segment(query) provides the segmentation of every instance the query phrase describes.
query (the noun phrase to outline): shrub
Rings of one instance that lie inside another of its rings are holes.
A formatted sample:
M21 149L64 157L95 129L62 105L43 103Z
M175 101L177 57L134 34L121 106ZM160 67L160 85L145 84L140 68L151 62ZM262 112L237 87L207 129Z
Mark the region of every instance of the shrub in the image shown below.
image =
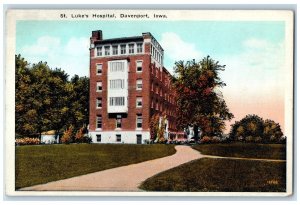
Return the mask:
M32 138L26 137L24 138L20 138L15 140L15 145L36 145L40 144L40 139L38 138Z
M214 143L220 143L221 142L221 138L216 136L215 136L211 138L211 142Z
M262 137L255 137L254 140L255 143L261 143L262 141Z
M245 141L249 143L249 142L253 142L254 140L255 139L251 136L247 136L245 139Z
M89 143L89 145L92 141L92 137L90 136L84 136L83 139L83 143Z
M65 144L69 144L71 141L73 131L73 127L72 125L66 130L65 130L61 139L61 142Z
M202 137L202 139L200 141L200 143L207 144L211 142L211 138L207 136L206 136Z
M83 130L84 132L84 127L81 127L76 133L75 138L75 142L79 143L83 143L85 140Z

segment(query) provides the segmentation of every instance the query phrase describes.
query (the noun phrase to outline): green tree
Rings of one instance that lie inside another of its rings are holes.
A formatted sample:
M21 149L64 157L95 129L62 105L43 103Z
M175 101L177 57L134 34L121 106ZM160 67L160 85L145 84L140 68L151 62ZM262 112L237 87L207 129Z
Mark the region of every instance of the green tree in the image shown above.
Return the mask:
M32 96L31 86L30 88L31 80L31 75L29 67L29 63L23 58L22 59L21 55L16 55L15 58L15 83L16 81L15 88L15 130L17 135L29 135L35 131L36 127L32 124L28 123L26 118L24 116L29 112L30 108L28 105L28 97Z
M69 115L68 124L72 124L76 130L80 129L82 127L87 125L89 121L89 78L85 77L79 77L78 75L74 75L71 79L69 86L70 93L68 97L69 102L72 102L72 106L69 107Z
M173 86L176 93L176 97L178 118L177 119L178 127L182 129L189 125L194 127L194 131L197 131L199 126L202 131L202 136L218 136L222 135L225 128L225 121L233 119L233 115L229 110L223 97L219 89L226 85L221 79L219 75L219 71L224 71L225 65L219 65L219 62L214 60L208 56L197 63L195 60L185 62L181 61L175 63L175 74L173 80Z
M266 143L275 142L280 142L282 138L283 134L282 132L279 124L270 119L264 120L260 117L256 115L246 115L244 118L239 121L237 121L232 125L231 126L230 134L229 135L231 140L237 141L256 142L262 142Z
M273 120L267 119L264 122L264 127L263 134L265 141L274 142L280 142L283 136L283 133L279 124L279 123L274 122Z
M80 77L76 75L70 80L68 80L68 75L62 69L51 69L46 62L41 62L31 65L25 61L26 60L19 55L15 55L16 74L16 92L15 99L16 103L15 107L16 111L16 134L22 136L41 135L41 132L50 130L54 130L58 133L64 130L72 124L77 131L83 126L88 124L89 90L89 78L85 77Z

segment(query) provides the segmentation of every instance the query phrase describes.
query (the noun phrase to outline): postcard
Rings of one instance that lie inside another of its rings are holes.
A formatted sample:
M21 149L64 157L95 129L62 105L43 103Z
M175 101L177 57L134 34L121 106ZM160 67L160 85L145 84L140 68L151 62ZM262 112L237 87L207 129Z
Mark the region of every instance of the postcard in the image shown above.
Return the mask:
M6 194L10 196L289 196L293 194L293 57L294 33L293 11L287 10L74 10L23 10L11 9L6 12L6 68L6 100L5 177Z

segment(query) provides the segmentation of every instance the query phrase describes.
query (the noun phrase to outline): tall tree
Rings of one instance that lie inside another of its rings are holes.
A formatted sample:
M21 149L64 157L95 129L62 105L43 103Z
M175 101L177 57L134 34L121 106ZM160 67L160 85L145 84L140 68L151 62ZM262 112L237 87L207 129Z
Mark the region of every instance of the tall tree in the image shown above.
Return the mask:
M231 114L219 89L226 85L221 79L219 75L219 72L224 70L225 65L219 65L219 62L214 60L207 56L197 63L195 60L185 62L181 61L175 63L175 74L173 80L173 85L176 92L176 96L178 119L177 118L178 127L183 128L187 126L194 126L194 130L199 130L196 128L200 127L202 134L208 136L220 136L223 132L225 128L225 121L233 118L233 114Z
M15 88L15 128L16 134L23 135L29 135L29 134L34 132L35 130L35 126L31 124L28 123L25 117L24 117L29 110L28 101L28 97L30 97L32 93L30 85L31 83L31 75L29 67L29 63L23 58L22 59L21 55L16 55L15 58L15 83L16 81Z
M70 84L70 89L71 93L69 96L69 101L72 102L72 106L70 106L69 113L69 121L68 123L73 125L75 129L76 130L80 129L82 126L86 126L88 124L89 120L89 78L85 77L79 77L78 75L74 75L71 79Z

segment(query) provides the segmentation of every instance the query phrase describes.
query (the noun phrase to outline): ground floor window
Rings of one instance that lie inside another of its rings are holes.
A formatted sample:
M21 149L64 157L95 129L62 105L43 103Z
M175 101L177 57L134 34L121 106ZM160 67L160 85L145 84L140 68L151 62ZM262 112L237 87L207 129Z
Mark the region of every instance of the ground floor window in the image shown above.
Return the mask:
M121 134L117 134L116 136L116 140L117 142L121 142Z
M97 142L101 142L101 134L97 134L96 136L97 138Z

